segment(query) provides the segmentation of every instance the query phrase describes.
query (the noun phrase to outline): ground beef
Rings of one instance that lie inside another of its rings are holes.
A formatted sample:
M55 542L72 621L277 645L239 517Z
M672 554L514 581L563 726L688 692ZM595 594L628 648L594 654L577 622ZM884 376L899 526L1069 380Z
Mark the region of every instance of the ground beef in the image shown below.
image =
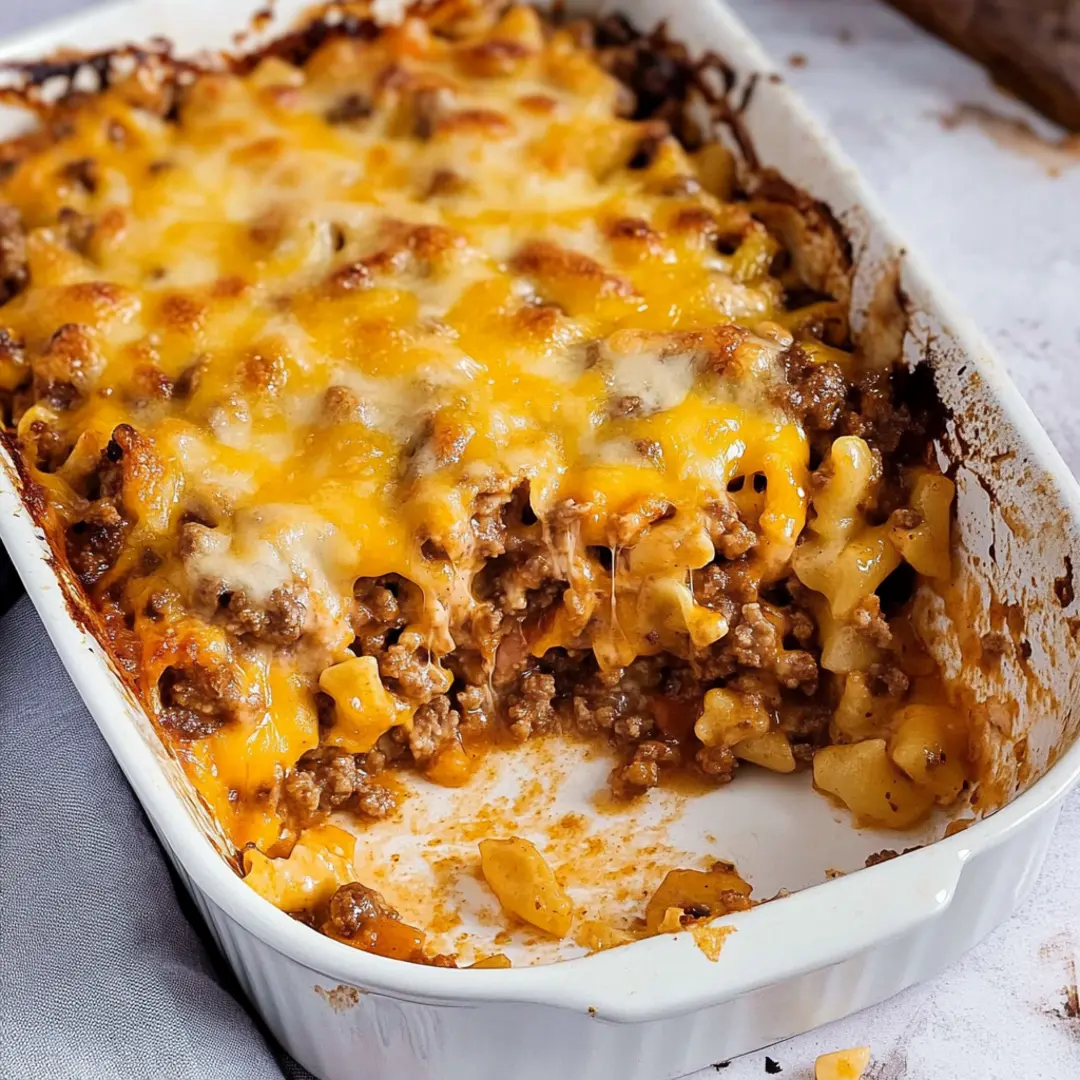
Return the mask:
M303 756L293 770L285 777L282 788L282 798L287 816L299 829L323 819L332 810L341 807L353 797L360 782L360 774L354 756L336 748L322 747Z
M459 727L467 731L477 732L488 728L494 713L494 705L490 691L485 685L471 684L466 686L457 693L457 702L461 718Z
M326 390L322 404L322 417L328 424L340 424L362 422L364 415L364 406L360 399L353 391L346 387L338 385L333 385Z
M229 592L226 627L236 635L247 635L270 644L285 645L295 643L303 633L307 617L307 604L295 586L282 586L273 589L264 603L253 603L243 589Z
M730 782L737 767L738 763L731 749L725 746L711 747L702 746L696 751L695 760L699 770L716 783L725 783Z
M901 699L909 688L909 678L897 665L890 663L878 663L871 665L868 673L870 677L870 688L873 693Z
M162 708L159 714L159 723L175 737L184 741L193 741L207 737L215 733L227 719L219 715L207 715L187 708L175 707Z
M91 507L82 520L69 527L65 536L67 557L72 570L87 588L93 587L112 568L122 551L129 524L111 501L104 501Z
M653 721L652 717L639 711L636 711L616 718L612 726L612 730L615 734L628 741L637 741L651 733L653 729Z
M388 937L388 923L400 921L400 914L376 891L358 882L351 882L340 887L332 896L328 906L328 920L322 925L323 932L348 941L356 947L378 953L385 933ZM442 967L457 967L453 956L442 954L429 957L422 952L423 932L401 924L401 930L392 937L406 941L412 939L414 946L411 955L399 957L420 964Z
M808 761L813 750L828 743L828 730L833 708L827 703L822 701L807 702L788 699L780 701L777 706L778 726L788 737L797 760Z
M544 543L525 543L504 556L491 561L477 579L477 594L487 599L504 614L513 614L528 611L534 616L552 604L561 594L566 585L560 578L550 551Z
M487 496L482 500L478 498L470 523L473 537L473 556L481 558L492 558L503 553L505 549L504 540L506 529L501 513L502 505L494 503L493 497Z
M29 273L26 248L26 236L21 215L15 207L5 204L0 204L0 304L5 303L24 289L29 279Z
M740 518L737 509L732 502L725 500L713 504L709 509L709 523L710 537L716 550L724 559L733 560L745 555L756 545L757 539L756 535Z
M807 694L813 694L817 689L819 674L817 658L810 652L803 650L783 650L776 656L774 669L781 685L789 689L798 689Z
M464 629L464 633L455 630L454 637L459 649L470 646L478 652L485 668L489 669L494 662L500 647L500 642L509 636L520 636L519 624L516 620L506 621L503 612L490 601L478 601L473 609L467 625Z
M187 560L193 557L206 554L214 550L215 540L213 529L200 521L188 520L181 523L179 529L177 543L177 554L182 560Z
M792 606L785 609L785 614L788 618L789 628L788 633L801 647L808 648L813 641L816 634L816 626L813 620L807 612L799 608Z
M160 467L150 442L129 425L122 424L117 426L94 468L81 482L81 493L92 503L80 520L69 526L66 535L67 554L73 570L88 587L96 584L115 563L123 546L130 524L123 511L122 491L126 476L132 476L137 482Z
M737 663L745 667L762 668L774 668L780 644L776 630L771 621L766 618L758 603L743 604L741 611L741 622L731 631L727 642Z
M634 758L627 764L613 773L611 782L612 792L625 797L659 785L660 773L657 762L640 758L636 753Z
M627 669L618 669L608 672L595 671L575 686L572 698L572 708L575 725L582 734L590 735L599 732L607 732L626 741L634 742L651 734L654 724L648 694L659 683L660 669L652 658L640 658Z
M381 819L390 816L397 808L397 801L392 791L377 784L364 783L357 788L357 807L361 814L372 819Z
M805 615L796 620L780 610L780 629L765 613L760 603L754 602L730 611L728 616L731 626L728 636L692 659L699 677L706 679L727 678L739 671L756 670L771 674L782 687L800 690L808 696L816 691L819 677L818 663L814 654L804 649L789 649L784 647L785 640L796 624L804 637L813 633L813 625Z
M402 589L401 581L394 576L389 578L359 578L354 585L354 605L351 619L352 627L357 639L354 649L361 655L378 655L387 647L388 635L403 628L407 621L398 594Z
M156 402L162 402L170 400L174 392L174 382L161 369L149 363L139 365L132 371L131 386L126 395L136 410L141 411L149 408Z
M428 703L420 706L414 714L412 726L407 735L408 744L414 760L420 767L428 764L439 752L445 746L453 740L460 724L461 716L459 712L451 707L449 697L441 694Z
M357 619L361 614L369 620L378 622L386 626L398 628L404 626L405 620L394 584L390 579L375 580L371 579L360 579L354 587L354 593L357 603Z
M370 818L384 818L396 810L396 801L390 791L371 781L379 763L373 760L374 754L355 756L335 747L323 746L306 753L284 779L281 791L281 801L283 812L293 828L299 830L323 821L331 811L350 806Z
M324 115L327 122L332 125L340 125L367 118L372 114L373 106L371 99L361 93L346 93L325 111Z
M397 643L388 647L378 658L380 674L384 680L392 680L392 689L400 696L414 704L427 704L446 688L440 676L440 672L432 662L422 635L415 631L405 631L400 636Z
M929 365L919 365L914 369L899 368L869 372L861 376L849 392L849 405L843 412L834 433L859 435L884 457L887 464L886 487L898 491L903 491L901 471L905 465L927 463L927 455L932 453L933 440L943 431L945 419Z
M322 791L316 781L312 772L299 768L287 775L283 783L282 799L288 819L296 823L296 828L303 828L321 819L320 808ZM351 786L349 796L353 795Z
M197 560L218 550L221 537L217 531L198 521L188 521L181 524L177 545L177 554L186 564L194 579L191 598L192 605L208 617L215 616L235 636L274 645L287 646L298 641L306 628L308 613L306 596L301 586L295 584L281 585L271 590L265 599L255 600L245 589L235 589L218 576L199 572Z
M714 562L693 574L695 597L699 603L724 615L730 623L736 615L739 607L744 604L756 602L758 598L758 588L756 575L748 558L742 557L729 561Z
M809 433L832 431L840 421L848 396L848 384L840 368L834 362L816 363L799 344L795 343L780 357L787 380L775 392L778 404L802 423Z
M213 733L234 717L243 700L243 691L236 673L229 663L214 666L195 664L184 668L168 667L160 678L158 688L162 707L159 716L161 724L183 739L199 739Z
M516 739L523 741L535 734L550 730L555 724L556 714L551 702L557 692L554 676L536 671L528 671L518 680L517 689L507 699L506 713L510 732Z
M86 255L95 229L95 223L92 217L82 214L70 207L65 206L60 209L57 218L57 230L65 243L74 251L79 254Z
M473 556L488 559L494 558L506 551L508 523L516 506L519 521L523 502L528 502L528 485L519 485L511 476L491 482L478 492L474 499L470 523L473 540Z
M31 362L34 390L37 397L59 410L69 409L85 399L95 387L106 366L106 360L95 341L92 329L70 322L59 327L40 350L32 354Z
M660 783L661 766L673 766L679 764L682 759L678 746L674 744L657 740L650 740L639 743L630 761L613 772L611 782L613 793L625 797L636 795Z
M861 436L874 448L889 456L896 450L905 427L911 424L911 414L905 405L896 405L889 373L873 372L860 379L850 394L856 403L845 411L838 426L841 433Z
M371 921L382 918L399 919L400 915L378 892L357 882L351 882L340 887L332 896L329 907L329 917L333 930L342 937L351 938L358 936Z
M892 636L889 626L881 611L879 598L873 593L862 599L850 614L849 623L863 634L872 644L881 648L886 648L891 644Z

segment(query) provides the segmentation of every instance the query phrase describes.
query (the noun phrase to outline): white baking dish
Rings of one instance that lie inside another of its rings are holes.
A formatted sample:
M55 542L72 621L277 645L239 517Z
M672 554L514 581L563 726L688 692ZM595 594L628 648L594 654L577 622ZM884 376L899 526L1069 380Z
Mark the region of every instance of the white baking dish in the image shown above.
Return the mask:
M271 1029L296 1058L324 1080L485 1080L489 1077L646 1080L674 1077L861 1009L941 970L1007 916L1034 884L1064 794L1080 773L1080 650L1071 578L1080 527L1080 488L981 341L898 244L848 163L793 98L735 18L718 1L624 0L618 6L645 26L667 17L672 35L727 57L745 82L758 75L744 118L759 157L831 207L851 237L856 263L856 308L898 261L910 318L904 351L913 362L928 356L942 400L953 412L940 455L958 468L958 587L945 598L924 597L924 621L935 624L938 656L965 687L995 735L1003 808L965 830L900 858L818 886L828 869L855 870L870 851L934 839L944 824L936 821L916 836L859 832L799 779L748 775L728 788L673 807L660 796L631 834L608 837L614 856L637 866L659 837L673 842L660 854L706 852L734 859L760 895L808 886L790 897L723 920L736 928L714 964L688 934L659 937L584 959L511 970L455 971L402 964L359 952L314 933L264 902L241 882L221 855L215 831L147 720L71 612L45 543L22 502L16 469L0 449L0 533L64 662L238 977ZM170 3L119 3L11 44L4 55L38 56L60 45L103 46L164 32L185 49L224 42L243 17L235 5L225 17L210 0ZM560 806L592 814L588 797L599 765L584 763L555 792ZM369 859L399 847L403 866L417 851L388 828L366 838ZM524 756L491 777L488 798L506 795L532 767ZM409 813L444 820L455 808L429 791ZM978 643L990 630L1006 634L1006 653L991 665ZM598 880L587 898L601 907L611 883ZM544 767L558 777L561 763L547 759Z

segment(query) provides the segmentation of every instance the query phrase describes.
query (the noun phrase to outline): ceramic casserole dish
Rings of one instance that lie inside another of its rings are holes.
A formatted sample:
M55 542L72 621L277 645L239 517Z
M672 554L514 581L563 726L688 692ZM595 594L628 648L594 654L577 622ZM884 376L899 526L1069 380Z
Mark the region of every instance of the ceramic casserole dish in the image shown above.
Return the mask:
M953 583L919 598L918 621L928 646L984 730L992 761L967 828L936 818L910 835L860 830L804 783L761 773L701 797L661 804L619 840L633 862L665 844L731 859L762 895L790 894L721 920L733 929L717 959L690 932L665 934L588 956L569 948L531 957L562 962L500 970L452 970L408 964L350 949L274 909L239 880L218 829L82 618L79 598L35 522L23 477L7 443L0 446L0 535L62 659L251 1002L289 1053L322 1080L592 1077L650 1080L678 1076L790 1036L872 1004L940 971L1007 917L1034 885L1065 794L1080 774L1080 650L1072 561L1080 529L1080 488L985 344L896 238L850 164L799 103L737 19L720 1L624 0L617 8L646 29L665 20L671 37L722 56L733 69L742 148L829 207L850 242L854 265L852 317L856 334L863 333L883 281L903 299L905 363L930 371L947 420L936 455L957 486ZM38 57L72 43L85 50L165 34L181 52L225 44L241 16L204 0L178 6L132 0L105 7L4 46L4 59ZM405 831L381 822L367 846L423 870L420 832L461 812L451 794L432 790L419 799ZM566 773L546 762L562 780L543 794L562 813L598 814L589 796L603 763ZM509 798L536 764L526 754L493 770L485 798ZM898 846L915 848L903 856L861 869L869 854ZM0 134L13 132L19 118L2 114Z

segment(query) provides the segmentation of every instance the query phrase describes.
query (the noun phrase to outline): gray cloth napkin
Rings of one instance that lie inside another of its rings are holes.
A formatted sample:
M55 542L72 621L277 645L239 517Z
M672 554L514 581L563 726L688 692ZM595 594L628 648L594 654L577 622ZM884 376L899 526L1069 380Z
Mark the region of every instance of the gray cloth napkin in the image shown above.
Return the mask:
M67 677L31 605L24 597L0 617L0 1080L303 1080L310 1075L282 1055L279 1060L203 932L199 919L171 872L141 809ZM87 0L0 0L0 36L87 6ZM0 548L0 613L17 592L14 575Z
M275 1080L309 1077L295 1063L277 1056L199 926L197 915L172 873L144 814L62 667L30 602L23 596L0 619L0 1079L5 1080Z

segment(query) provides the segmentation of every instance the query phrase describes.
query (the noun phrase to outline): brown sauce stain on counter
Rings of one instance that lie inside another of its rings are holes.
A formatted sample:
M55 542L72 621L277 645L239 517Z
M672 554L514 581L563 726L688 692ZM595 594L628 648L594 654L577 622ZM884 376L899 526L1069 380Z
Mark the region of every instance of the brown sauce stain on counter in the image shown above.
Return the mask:
M1065 976L1065 984L1061 989L1061 997L1058 1002L1041 1010L1048 1018L1061 1022L1061 1026L1071 1038L1080 1040L1080 989L1078 989L1077 960L1078 949L1076 939L1069 930L1056 935L1042 945L1039 950L1039 959L1045 963L1061 965Z
M985 105L973 103L961 103L939 117L943 129L951 131L968 125L977 128L1004 150L1031 160L1052 177L1058 177L1065 171L1080 164L1080 134L1065 134L1057 138L1042 135L1027 121L1021 118L1004 115Z

